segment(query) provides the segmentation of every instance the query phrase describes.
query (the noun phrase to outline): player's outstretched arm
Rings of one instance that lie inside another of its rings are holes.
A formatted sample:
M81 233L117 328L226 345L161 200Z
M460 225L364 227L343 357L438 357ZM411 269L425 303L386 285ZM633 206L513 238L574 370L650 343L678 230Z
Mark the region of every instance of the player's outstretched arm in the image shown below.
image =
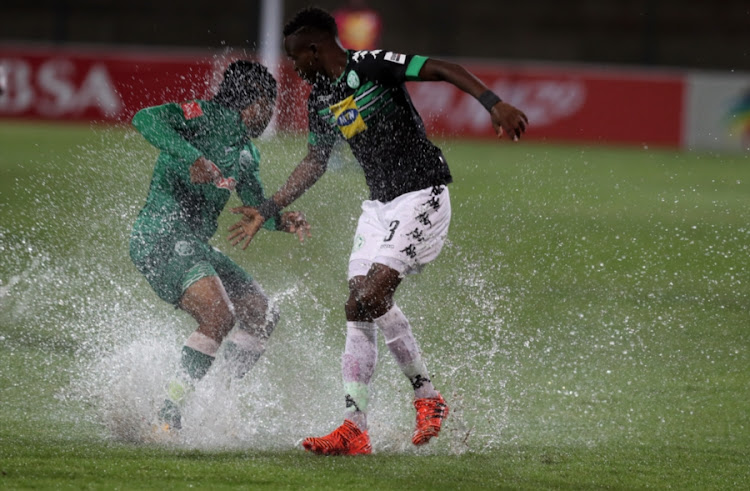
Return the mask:
M277 206L279 211L289 205L301 196L311 187L315 184L324 173L326 171L328 156L316 146L308 144L308 153L292 172L286 182L267 202L271 202L271 204ZM258 207L262 213L265 203ZM272 216L276 213L274 213L266 216Z
M247 206L244 206L231 209L234 214L243 214L242 218L237 222L229 227L230 234L228 238L233 247L242 242L242 249L245 250L249 245L252 239L261 227L264 222L255 208ZM311 237L310 226L302 212L296 211L289 211L281 214L279 218L280 222L280 226L279 230L295 234L300 242L303 243L305 239Z
M479 79L461 65L429 57L422 67L419 73L419 81L443 81L448 82L477 99L490 113L493 126L498 136L502 137L506 132L513 141L517 141L525 131L528 124L528 119L524 113L510 104L504 102L495 94Z
M286 182L273 196L262 203L256 208L244 206L232 209L233 213L244 215L242 220L229 228L233 233L227 238L233 245L244 242L241 248L245 249L266 220L280 212L284 208L296 200L320 178L326 170L327 162L327 156L310 144L307 155L292 172ZM305 230L297 221L298 226L289 232L296 233L301 241L304 235L309 236L309 224Z

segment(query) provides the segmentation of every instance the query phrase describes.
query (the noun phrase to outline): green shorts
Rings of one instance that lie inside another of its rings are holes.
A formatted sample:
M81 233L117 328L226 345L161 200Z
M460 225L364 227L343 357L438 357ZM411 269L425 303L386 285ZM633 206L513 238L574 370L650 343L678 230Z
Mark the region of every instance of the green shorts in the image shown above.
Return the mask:
M176 305L187 288L203 277L218 276L230 297L234 299L253 287L253 277L218 250L194 236L179 234L181 235L162 238L153 243L146 244L144 236L132 235L130 243L130 255L133 262L162 300ZM150 252L146 256L140 253L147 248Z

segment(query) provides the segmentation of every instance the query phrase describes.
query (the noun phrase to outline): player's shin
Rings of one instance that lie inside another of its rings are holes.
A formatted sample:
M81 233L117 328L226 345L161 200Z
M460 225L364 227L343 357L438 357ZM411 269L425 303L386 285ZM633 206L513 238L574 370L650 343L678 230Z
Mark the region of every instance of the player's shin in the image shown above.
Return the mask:
M347 335L345 349L342 359L342 373L344 384L346 406L345 417L353 422L363 431L367 429L367 409L369 402L369 386L377 361L377 330L375 324L368 322L357 322L349 321L347 325Z
M416 340L413 335L409 322L398 306L394 305L386 314L374 320L383 333L386 344L403 373L407 376L415 392L415 398L430 398L437 397L437 393L430 379L424 362L421 356Z
M256 335L251 334L241 329L235 329L229 336L225 344L225 355L230 370L233 377L238 378L243 378L253 367L264 353L266 348L266 340Z
M279 319L279 312L275 307L269 306L264 320L256 325L241 321L240 325L229 334L225 343L225 354L231 374L236 378L243 378L254 366L266 350L267 342Z
M181 428L181 416L180 407L194 388L194 384L206 374L212 365L219 347L218 342L196 331L187 340L182 349L180 370L168 383L165 400L159 412L159 419L170 427L177 429Z

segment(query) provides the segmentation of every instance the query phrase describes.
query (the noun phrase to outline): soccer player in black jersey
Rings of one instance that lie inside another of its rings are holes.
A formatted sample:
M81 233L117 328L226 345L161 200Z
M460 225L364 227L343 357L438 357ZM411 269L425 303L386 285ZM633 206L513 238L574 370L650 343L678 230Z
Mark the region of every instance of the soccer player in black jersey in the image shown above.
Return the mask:
M405 81L445 81L475 97L486 108L498 136L507 135L516 142L526 130L527 118L523 112L504 102L483 83L460 65L427 57L380 50L364 51L347 51L338 43L336 23L330 14L318 8L308 8L297 13L284 29L285 49L298 74L313 86L308 101L309 134L308 153L278 192L255 209L246 209L246 219L229 239L246 247L263 222L298 198L319 179L325 171L332 147L338 136L345 138L363 169L371 198L363 203L349 264L349 297L345 305L347 334L342 363L346 408L344 423L327 436L303 440L304 449L320 454L356 455L371 453L366 417L370 382L377 359L377 331L381 332L398 365L411 382L415 395L416 427L411 440L416 445L422 445L438 435L443 419L449 414L446 402L432 384L408 320L394 302L394 294L405 274L417 272L439 254L447 234L451 213L448 185L451 181L451 175L442 151L427 139L421 118L412 104L404 85Z

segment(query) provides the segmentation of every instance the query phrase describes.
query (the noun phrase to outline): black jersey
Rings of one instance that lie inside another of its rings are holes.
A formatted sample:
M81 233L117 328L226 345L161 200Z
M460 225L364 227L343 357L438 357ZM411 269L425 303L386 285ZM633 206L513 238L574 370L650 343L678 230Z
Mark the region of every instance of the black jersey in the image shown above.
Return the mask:
M322 80L314 85L308 100L309 144L326 147L326 154L338 138L345 138L364 171L371 199L387 202L405 193L452 182L450 171L440 149L427 139L423 123L412 103L404 84L407 81L418 80L418 74L427 57L375 50L371 51L348 51L348 62L342 75L335 81Z

